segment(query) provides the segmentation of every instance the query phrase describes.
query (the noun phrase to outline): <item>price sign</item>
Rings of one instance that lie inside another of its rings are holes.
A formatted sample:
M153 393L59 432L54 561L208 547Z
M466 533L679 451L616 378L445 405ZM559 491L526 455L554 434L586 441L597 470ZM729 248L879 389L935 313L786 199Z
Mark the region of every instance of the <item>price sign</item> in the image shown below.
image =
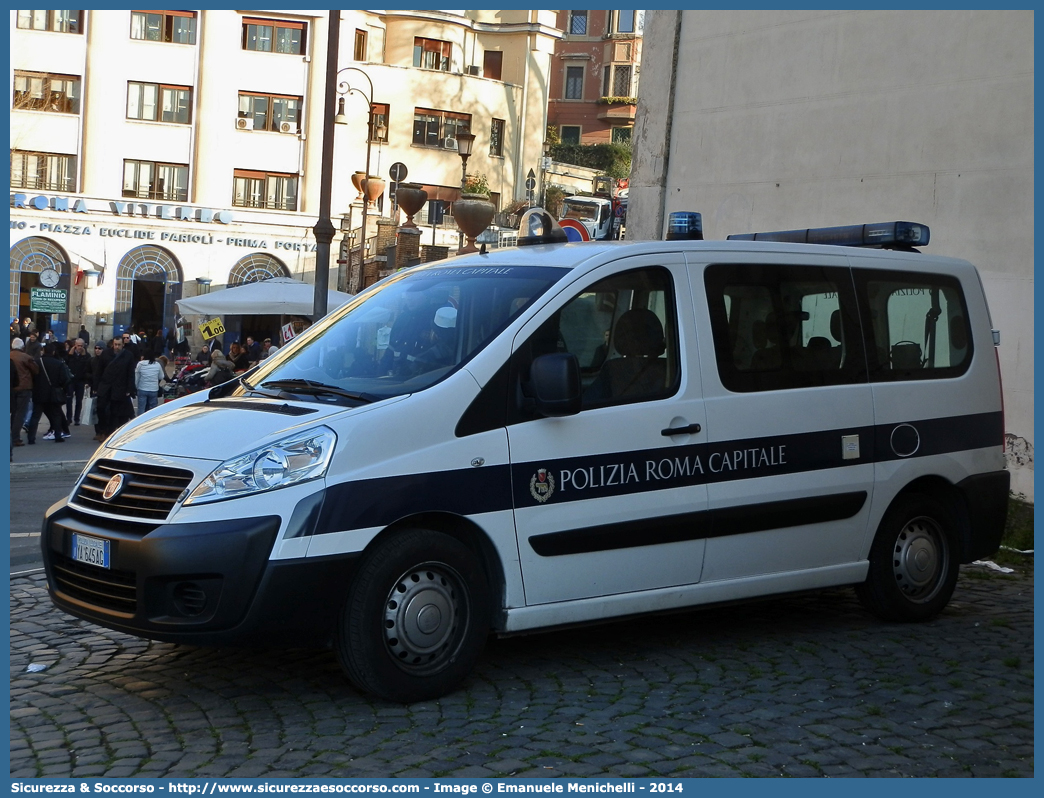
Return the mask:
M284 344L285 343L291 340L294 336L294 331L292 322L281 327L282 336Z
M209 340L223 334L226 330L220 318L203 321L199 325L200 332L205 340Z

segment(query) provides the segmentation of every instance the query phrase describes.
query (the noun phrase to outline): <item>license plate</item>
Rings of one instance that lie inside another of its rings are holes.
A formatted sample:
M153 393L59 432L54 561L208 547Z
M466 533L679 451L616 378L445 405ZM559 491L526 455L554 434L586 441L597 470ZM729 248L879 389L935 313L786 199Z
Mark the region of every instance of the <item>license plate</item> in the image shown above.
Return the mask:
M91 537L80 534L73 534L72 539L73 556L76 561L108 569L110 565L110 541Z

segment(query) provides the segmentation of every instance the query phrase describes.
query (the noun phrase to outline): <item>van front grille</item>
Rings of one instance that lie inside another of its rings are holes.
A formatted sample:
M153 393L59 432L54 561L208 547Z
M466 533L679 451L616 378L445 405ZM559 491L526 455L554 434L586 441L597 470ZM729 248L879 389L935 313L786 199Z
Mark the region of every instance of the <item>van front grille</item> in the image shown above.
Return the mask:
M143 520L166 520L181 494L193 479L192 471L111 460L99 460L83 479L73 499L74 503L86 508ZM124 481L122 489L108 501L103 496L106 486L115 474L122 474Z
M111 570L77 562L65 556L52 551L51 559L52 571L56 589L63 594L91 605L133 615L137 607L136 576L134 572Z

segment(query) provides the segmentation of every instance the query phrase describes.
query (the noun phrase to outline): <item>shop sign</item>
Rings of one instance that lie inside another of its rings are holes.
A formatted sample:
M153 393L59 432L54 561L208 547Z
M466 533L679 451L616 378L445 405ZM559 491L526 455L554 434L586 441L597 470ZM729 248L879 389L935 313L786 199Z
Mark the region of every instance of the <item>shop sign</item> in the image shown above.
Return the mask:
M150 217L168 220L193 221L208 223L232 224L234 220L232 212L226 209L220 210L156 204L110 201L107 206L115 216L127 216ZM22 193L11 193L11 207L15 209L28 209L86 213L93 212L97 209L90 208L83 198L74 199L71 209L68 197L42 195L32 196Z
M223 334L226 330L220 318L216 318L201 322L199 328L204 340L209 340Z
M68 310L68 289L52 288L30 287L30 312L37 312L55 314L65 314Z

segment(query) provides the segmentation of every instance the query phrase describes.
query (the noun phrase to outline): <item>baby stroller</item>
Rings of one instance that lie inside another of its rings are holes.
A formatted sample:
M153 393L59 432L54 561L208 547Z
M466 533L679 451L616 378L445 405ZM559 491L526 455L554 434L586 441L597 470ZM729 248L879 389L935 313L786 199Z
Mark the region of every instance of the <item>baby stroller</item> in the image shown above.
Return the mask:
M200 390L205 387L205 378L209 369L207 365L199 363L190 363L179 370L170 384L169 388L173 393L173 397L179 397Z

